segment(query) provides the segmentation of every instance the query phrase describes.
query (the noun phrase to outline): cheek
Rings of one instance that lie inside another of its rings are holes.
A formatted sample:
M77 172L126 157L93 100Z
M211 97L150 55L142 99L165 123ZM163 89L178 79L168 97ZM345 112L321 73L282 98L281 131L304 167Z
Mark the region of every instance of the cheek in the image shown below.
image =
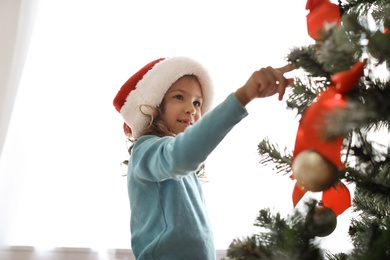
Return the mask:
M167 117L168 114L169 116L171 109L172 111L171 106L170 104L169 104L164 104L164 106L161 111L161 116L163 117Z
M200 119L201 119L202 115L201 111L198 111L195 116L196 121Z
M161 114L161 118L166 122L169 123L173 121L175 121L176 113L175 106L169 105L167 105L164 110Z
M161 112L159 117L160 119L161 120L165 122L167 122L167 121L169 118L168 114L166 110L164 110L162 111Z

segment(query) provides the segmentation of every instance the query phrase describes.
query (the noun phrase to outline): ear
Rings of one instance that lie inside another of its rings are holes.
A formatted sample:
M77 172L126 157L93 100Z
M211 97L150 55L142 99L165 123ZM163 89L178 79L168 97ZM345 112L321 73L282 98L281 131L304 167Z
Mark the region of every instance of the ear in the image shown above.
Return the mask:
M125 123L123 125L124 132L126 136L126 137L130 139L132 136L132 131L130 127Z

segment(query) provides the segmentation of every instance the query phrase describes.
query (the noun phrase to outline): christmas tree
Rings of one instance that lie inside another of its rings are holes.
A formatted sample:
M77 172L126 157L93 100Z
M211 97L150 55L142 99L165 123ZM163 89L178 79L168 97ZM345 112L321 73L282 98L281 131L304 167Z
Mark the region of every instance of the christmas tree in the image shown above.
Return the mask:
M283 216L278 212L274 213L268 208L260 210L254 224L260 231L246 237L234 239L228 249L227 258L233 259L390 259L390 146L389 142L390 98L390 0L345 1L331 2L327 0L308 0L306 4L308 33L316 42L308 46L293 47L286 58L290 65L303 71L305 76L296 78L286 101L287 108L296 111L299 124L294 147L286 147L282 150L267 138L258 144L260 163L266 165L272 165L277 174L282 174L296 182L292 194L294 207L300 201L305 207L297 208L289 215ZM319 237L325 237L333 232L337 224L337 217L348 208L353 211L348 233L353 249L348 252L325 252L315 240ZM321 200L303 196L311 192L322 193ZM353 185L353 194L348 192Z

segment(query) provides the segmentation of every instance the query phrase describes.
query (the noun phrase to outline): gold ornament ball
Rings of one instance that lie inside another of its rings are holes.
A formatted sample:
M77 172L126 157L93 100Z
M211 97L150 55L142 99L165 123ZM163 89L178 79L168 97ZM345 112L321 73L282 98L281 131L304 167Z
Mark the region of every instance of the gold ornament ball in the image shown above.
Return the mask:
M306 223L307 229L310 235L314 236L323 237L330 235L335 229L337 225L337 217L335 213L329 208L325 206L316 206L316 207L313 213L306 216Z
M309 191L316 192L323 191L329 188L333 185L338 181L338 171L336 167L326 159L317 152L313 150L306 150L299 153L293 161L292 166L293 177L297 181L296 184L300 187L304 189Z

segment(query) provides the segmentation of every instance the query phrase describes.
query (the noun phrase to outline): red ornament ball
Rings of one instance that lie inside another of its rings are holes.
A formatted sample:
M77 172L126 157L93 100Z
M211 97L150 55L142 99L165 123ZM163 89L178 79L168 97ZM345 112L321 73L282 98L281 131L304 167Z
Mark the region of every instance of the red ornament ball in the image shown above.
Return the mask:
M338 180L338 171L337 167L330 162L317 152L313 150L306 150L299 153L293 160L292 165L293 178L297 181L296 184L303 189L309 191L316 192L323 191L329 188L335 184Z

